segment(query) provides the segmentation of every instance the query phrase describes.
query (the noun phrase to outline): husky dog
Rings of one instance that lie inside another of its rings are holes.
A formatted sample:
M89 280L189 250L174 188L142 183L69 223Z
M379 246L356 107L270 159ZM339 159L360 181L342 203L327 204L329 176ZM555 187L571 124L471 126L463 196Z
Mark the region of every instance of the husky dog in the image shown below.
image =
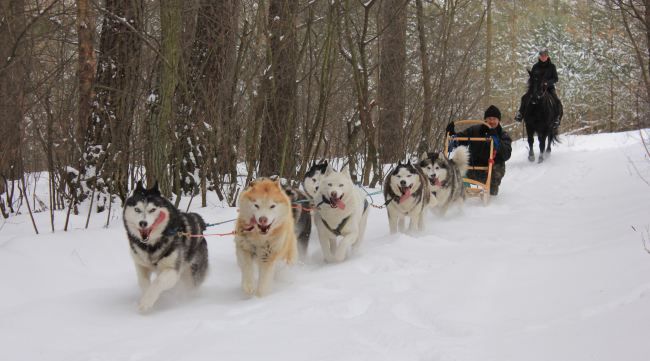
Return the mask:
M429 188L429 182L419 167L408 162L403 165L400 161L395 169L386 176L383 188L383 192L387 203L387 210L389 222L390 232L405 231L405 218L410 217L409 232L424 231L424 210L429 204L431 194Z
M324 258L328 262L340 262L344 260L350 247L354 250L358 249L362 241L366 226L368 214L368 203L361 191L354 186L347 165L339 173L328 167L320 182L317 200L317 210L314 217ZM337 244L337 236L343 236L342 240Z
M313 207L312 200L307 194L295 186L291 186L287 184L283 184L284 191L290 199L293 208L294 232L297 238L299 254L302 260L306 259L312 224L312 218L309 209Z
M440 207L440 213L444 216L450 206L454 203L463 204L465 197L465 192L463 186L463 178L468 169L469 155L468 148L464 146L458 146L449 159L442 153L423 154L420 162L420 166L426 177L429 179L431 192L434 200L430 203L432 207L436 206Z
M303 181L303 187L308 196L312 198L312 199L316 199L321 179L328 167L328 162L329 161L325 160L318 163L313 162L309 169L305 175Z
M252 182L239 198L239 214L236 225L236 233L235 237L237 261L242 273L241 287L246 294L251 295L255 293L259 298L269 293L274 276L274 269L276 261L283 260L290 264L297 259L297 245L290 199L281 187L279 180L274 181L267 178L261 178ZM258 280L256 285L254 278L254 269L256 264L258 269Z
M150 189L144 189L142 182L138 182L135 192L126 200L123 212L123 218L140 287L143 293L138 305L140 312L146 312L154 305L162 292L175 286L179 280L186 285L196 287L202 283L208 270L208 252L206 240L202 237L190 237L189 235L201 235L207 226L199 214L191 213L181 213L168 200L161 196L157 183ZM156 273L157 277L151 282L151 273Z

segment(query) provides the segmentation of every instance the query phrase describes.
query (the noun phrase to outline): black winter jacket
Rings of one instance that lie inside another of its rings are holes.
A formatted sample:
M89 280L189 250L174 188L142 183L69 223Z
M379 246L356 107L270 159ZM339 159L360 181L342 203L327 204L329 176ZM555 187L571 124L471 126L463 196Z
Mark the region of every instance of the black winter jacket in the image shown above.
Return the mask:
M485 138L492 135L497 135L494 146L497 151L495 159L495 163L505 163L511 156L512 149L511 144L512 140L508 133L502 129L500 124L495 129L491 129L482 123L468 128L461 132L455 133L459 137L476 137ZM469 145L470 157L470 165L477 166L488 166L489 154L490 147L488 142L466 141L458 141L463 145Z
M545 62L539 61L535 64L534 64L531 70L532 74L548 84L548 89L554 89L554 84L558 82L558 77L556 68L550 58Z

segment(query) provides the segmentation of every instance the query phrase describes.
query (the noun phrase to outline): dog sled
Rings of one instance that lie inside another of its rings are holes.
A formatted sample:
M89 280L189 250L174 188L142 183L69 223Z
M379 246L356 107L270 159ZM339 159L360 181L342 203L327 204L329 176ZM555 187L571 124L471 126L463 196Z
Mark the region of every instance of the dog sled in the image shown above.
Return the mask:
M489 142L490 146L490 156L487 165L473 166L468 166L468 170L482 171L487 172L486 182L484 183L468 178L464 178L465 188L465 193L467 197L476 197L482 199L484 205L488 205L490 198L490 186L493 166L495 157L494 140L490 137L459 137L454 135L450 135L447 131L445 139L445 154L449 157L449 147L450 143L459 141L480 142ZM453 122L455 127L459 125L472 125L483 124L489 127L489 126L485 121L479 120L459 120Z

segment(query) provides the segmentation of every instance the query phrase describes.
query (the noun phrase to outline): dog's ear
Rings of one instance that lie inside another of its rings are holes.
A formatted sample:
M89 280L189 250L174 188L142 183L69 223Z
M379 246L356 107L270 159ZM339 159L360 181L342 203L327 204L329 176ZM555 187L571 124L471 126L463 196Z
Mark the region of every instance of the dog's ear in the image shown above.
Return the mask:
M137 182L136 187L134 191L135 192L139 192L141 193L145 191L145 187L144 189L143 184L142 180L141 180Z
M401 158L399 161L398 159L398 165L397 163L398 166L402 165Z
M154 195L159 195L161 194L159 188L159 184L157 180L156 180L152 188L148 189L147 192Z
M428 158L427 153L428 152L423 152L421 156L420 157L420 161L423 161L427 159Z
M334 171L332 167L328 165L327 166L327 167L324 175L327 176L331 175Z
M329 160L325 159L321 162L321 165L324 165L326 168L328 165L328 161Z
M341 170L341 174L342 172L346 177L351 179L351 173L350 175L349 165L346 164Z

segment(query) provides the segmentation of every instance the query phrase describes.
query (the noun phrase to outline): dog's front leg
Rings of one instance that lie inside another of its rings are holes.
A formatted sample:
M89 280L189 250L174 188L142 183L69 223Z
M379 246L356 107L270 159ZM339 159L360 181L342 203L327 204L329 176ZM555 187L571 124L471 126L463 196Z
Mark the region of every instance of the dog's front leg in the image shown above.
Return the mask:
M253 294L255 290L254 279L254 266L252 254L238 246L236 251L238 264L242 273L241 286L242 290L249 296Z
M325 226L320 219L316 220L318 234L319 236L319 241L321 245L323 256L326 262L333 262L334 258L332 252L333 249L331 248L330 241L331 237L336 237L325 228Z
M413 234L418 232L421 231L420 226L420 221L421 215L420 213L412 212L411 216L410 214L409 231L412 235Z
M155 303L163 291L170 289L177 283L180 277L179 272L175 269L164 269L156 278L146 290L143 295L139 303L139 308L140 312L148 312Z
M150 269L144 266L137 264L135 264L136 271L138 284L142 292L144 293L150 285L151 283L150 279L151 271Z
M339 244L334 257L337 262L342 262L346 257L348 250L354 242L358 241L358 230L354 229L345 234L343 238Z
M270 261L262 261L258 263L259 273L258 281L258 285L256 294L258 297L262 297L268 294L272 285L274 276L274 269L275 262L268 260Z
M398 220L397 222L398 224L398 228L399 232L404 233L405 231L405 217L401 215L399 215L397 216Z
M390 233L393 234L397 233L398 229L398 224L397 224L399 215L396 217L395 215L391 214L390 210L387 209L387 211L389 222Z

